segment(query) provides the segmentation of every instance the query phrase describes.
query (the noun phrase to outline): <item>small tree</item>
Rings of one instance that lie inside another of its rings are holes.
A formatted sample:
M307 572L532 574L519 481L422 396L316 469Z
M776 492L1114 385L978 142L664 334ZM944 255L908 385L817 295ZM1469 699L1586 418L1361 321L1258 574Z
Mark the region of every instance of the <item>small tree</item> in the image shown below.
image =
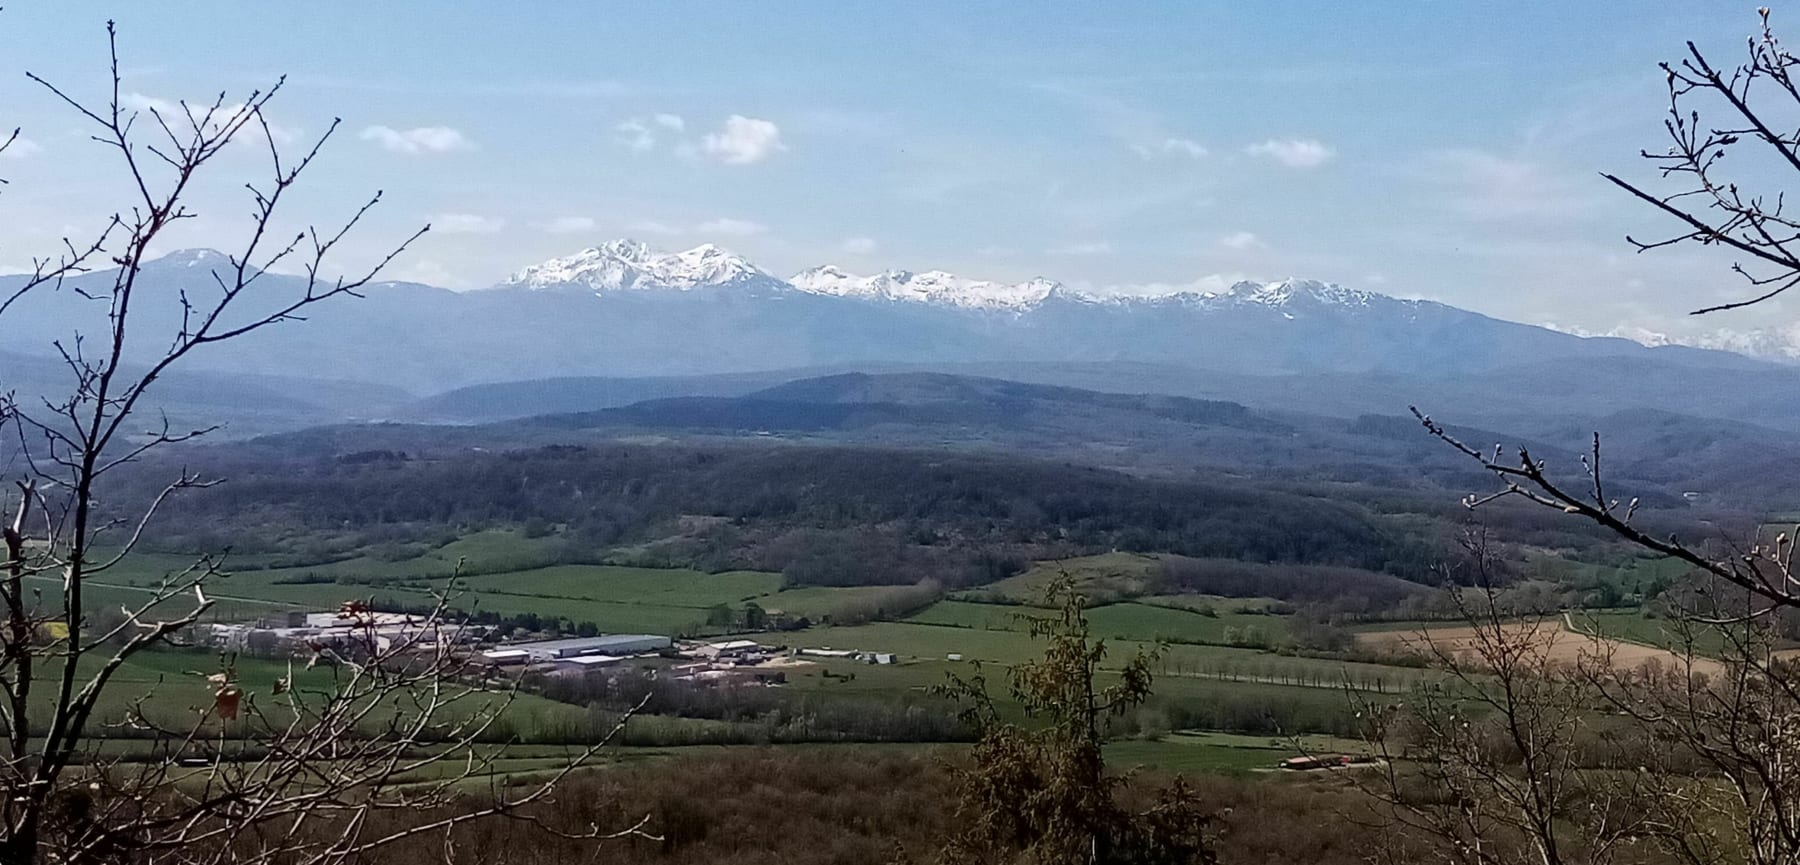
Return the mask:
M1132 813L1119 802L1123 778L1107 773L1102 752L1109 723L1144 702L1151 692L1155 654L1140 652L1125 661L1113 686L1098 685L1107 645L1090 637L1084 599L1066 576L1049 586L1048 601L1058 609L1055 617L1023 617L1033 638L1046 642L1042 658L1010 669L1009 692L1033 723L1019 725L1004 721L979 668L968 679L954 675L937 691L964 704L960 717L980 734L969 767L958 770L960 797L957 822L963 827L941 854L945 863L1031 862L1058 865L1088 862L1153 863L1206 863L1215 861L1206 835L1209 819L1185 784L1177 778L1147 811Z

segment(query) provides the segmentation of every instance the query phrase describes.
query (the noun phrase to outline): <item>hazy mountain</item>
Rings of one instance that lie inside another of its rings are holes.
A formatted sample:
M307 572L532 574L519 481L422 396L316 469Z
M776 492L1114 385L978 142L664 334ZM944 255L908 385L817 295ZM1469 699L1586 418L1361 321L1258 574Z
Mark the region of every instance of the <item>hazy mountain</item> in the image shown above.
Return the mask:
M1492 318L1430 301L1408 300L1308 280L1240 284L1225 292L1145 298L1084 297L1043 280L1011 285L930 272L856 277L828 267L806 272L790 283L714 246L661 254L638 242L616 241L523 269L493 289L459 293L417 284L388 282L369 286L363 299L344 298L309 310L306 323L288 322L191 356L187 369L372 381L424 393L486 382L586 376L626 378L703 375L777 369L854 369L896 365L1128 363L1246 377L1385 374L1405 379L1444 379L1532 363L1604 359L1675 361L1694 368L1773 369L1726 353L1674 348L1652 349L1625 339L1585 338ZM179 326L182 294L203 298L228 260L214 251L183 251L149 264L141 275L130 357L145 359L160 350ZM98 330L105 308L82 295L110 284L110 273L79 276L59 292L44 292L0 318L0 340L20 351L52 354L51 340ZM299 289L299 277L266 273L233 321L245 320Z

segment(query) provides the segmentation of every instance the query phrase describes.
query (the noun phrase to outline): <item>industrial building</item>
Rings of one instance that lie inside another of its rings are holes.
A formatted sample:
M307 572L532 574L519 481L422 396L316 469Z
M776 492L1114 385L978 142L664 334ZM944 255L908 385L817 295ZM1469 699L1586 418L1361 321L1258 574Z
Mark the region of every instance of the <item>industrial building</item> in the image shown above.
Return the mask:
M657 651L672 646L670 637L639 634L621 634L590 637L562 639L510 644L504 649L527 652L532 662L552 661L593 655L624 656Z

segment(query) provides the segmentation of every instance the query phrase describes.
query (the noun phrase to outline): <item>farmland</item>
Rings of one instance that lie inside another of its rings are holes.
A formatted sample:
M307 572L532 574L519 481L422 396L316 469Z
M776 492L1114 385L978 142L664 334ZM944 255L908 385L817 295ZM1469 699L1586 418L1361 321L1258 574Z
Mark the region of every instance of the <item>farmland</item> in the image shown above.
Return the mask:
M1724 666L1702 654L1693 657L1655 643L1632 642L1621 629L1608 628L1606 623L1624 618L1615 616L1585 630L1575 625L1573 615L1558 615L1536 620L1509 623L1500 626L1500 633L1507 639L1532 647L1551 663L1573 665L1586 662L1605 662L1624 669L1631 669L1653 664L1672 669L1692 668L1696 672L1718 674ZM1456 657L1473 657L1484 634L1465 624L1401 630L1367 631L1358 635L1359 642L1374 647Z
M1178 769L1237 771L1267 767L1293 749L1275 741L1292 734L1343 735L1355 729L1345 688L1394 695L1438 680L1438 674L1416 665L1378 662L1382 653L1397 654L1390 634L1364 632L1352 642L1359 654L1311 650L1301 645L1294 603L1265 595L1232 596L1180 590L1163 581L1161 557L1117 552L1034 563L1003 579L936 594L928 586L796 585L780 572L739 569L718 570L567 561L568 552L518 530L489 529L425 544L352 548L304 562L291 553L236 556L226 561L230 575L212 582L213 619L245 619L287 609L332 609L348 599L371 600L377 608L424 607L446 592L454 606L552 629L698 636L740 632L747 607L785 613L798 629L753 635L768 646L892 653L898 663L876 666L845 659L816 659L785 668L787 685L740 708L653 707L627 729L626 751L647 758L654 749L706 744L853 741L904 742L908 730L943 729L907 719L920 712L943 716L952 709L932 694L933 687L980 670L1004 715L1024 717L1007 692L1005 668L1040 656L1043 645L1029 634L1029 619L1048 615L1043 594L1053 580L1068 578L1088 597L1090 633L1107 644L1100 677L1107 683L1135 653L1152 653L1157 680L1152 700L1115 724L1114 759ZM130 689L153 689L152 708L166 716L193 717L209 694L199 671L221 660L194 652L141 655L125 672ZM509 710L507 728L536 748L577 737L599 722L588 708L527 695ZM97 607L148 597L146 590L191 563L185 556L136 555L89 589ZM248 685L281 677L284 662L243 658L237 672ZM492 768L498 773L526 773L546 767L546 758L519 754ZM824 718L877 718L834 730ZM1606 627L1643 624L1617 613ZM1417 629L1415 625L1376 623L1368 628ZM918 601L893 609L896 592Z

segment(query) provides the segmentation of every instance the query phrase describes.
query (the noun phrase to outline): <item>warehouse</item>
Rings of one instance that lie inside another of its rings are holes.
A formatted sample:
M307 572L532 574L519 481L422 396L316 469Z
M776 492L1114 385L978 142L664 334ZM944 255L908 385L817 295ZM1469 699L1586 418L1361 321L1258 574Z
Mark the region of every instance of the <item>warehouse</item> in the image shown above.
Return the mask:
M622 634L592 637L551 640L507 645L506 649L525 651L533 661L549 661L593 655L623 656L656 651L670 646L672 642L669 637L639 634L633 635Z

